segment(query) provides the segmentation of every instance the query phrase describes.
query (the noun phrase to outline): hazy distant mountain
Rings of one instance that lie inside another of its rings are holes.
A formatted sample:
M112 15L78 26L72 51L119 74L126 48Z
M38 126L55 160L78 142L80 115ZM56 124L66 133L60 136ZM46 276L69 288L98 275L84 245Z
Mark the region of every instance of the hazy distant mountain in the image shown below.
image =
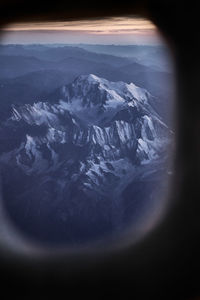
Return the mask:
M35 56L21 55L0 55L0 78L13 78L21 76L27 73L38 71L47 70L57 70L67 72L72 72L72 74L76 74L76 76L83 73L90 73L91 71L104 66L107 70L120 67L128 64L129 60L112 56L103 55L90 53L84 50L78 49L78 54L72 50L73 54L69 55L65 48L61 49L63 51L63 55L59 55L60 49L54 48L47 51L51 53L51 55L49 55L43 51L39 52L39 54ZM85 53L80 55L79 50Z
M35 57L16 56L4 55L0 55L0 78L13 78L24 75L25 74L31 72L47 69L52 69L54 65L50 62L44 61L42 61Z
M138 85L141 87L144 87L154 95L159 98L165 99L171 97L173 97L174 89L173 91L174 79L174 75L170 73L166 72L156 71L149 67L136 63L132 63L132 64L127 65L120 68L118 70L124 74L124 76L129 76L129 81L130 79L133 81Z
M0 55L8 55L33 56L43 60L58 61L70 57L83 58L87 59L89 55L91 61L102 62L117 66L121 66L132 62L137 62L143 65L149 66L158 71L164 71L173 72L172 68L170 54L167 47L158 45L146 46L148 45L89 45L85 44L69 45L58 45L0 45Z
M143 65L149 66L153 68L158 71L167 71L172 72L172 67L170 55L169 51L167 46L161 45L94 45L80 44L76 45L83 49L97 53L113 55L120 57L131 59Z
M37 45L33 46L21 45L0 45L0 55L16 56L20 56L33 57L43 60L51 61L55 61L57 62L69 58L84 59L96 62L110 64L108 65L121 66L127 64L132 61L130 59L112 55L93 53L95 52L88 51L79 47L69 46L56 47L52 47L45 45Z

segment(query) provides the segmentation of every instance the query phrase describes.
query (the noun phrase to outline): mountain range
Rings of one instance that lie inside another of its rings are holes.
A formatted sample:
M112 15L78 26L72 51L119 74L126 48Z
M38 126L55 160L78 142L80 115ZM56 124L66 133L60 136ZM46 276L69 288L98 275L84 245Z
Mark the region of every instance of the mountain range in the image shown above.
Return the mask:
M115 237L131 224L138 223L142 215L148 216L156 202L155 194L162 193L166 188L166 183L164 179L167 175L167 150L170 144L172 134L170 129L165 123L159 112L155 110L157 98L144 88L139 87L133 83L110 81L93 74L78 75L73 81L54 89L42 99L31 103L27 102L12 104L8 113L1 125L0 132L1 145L0 150L0 160L5 206L12 220L21 231L28 237L45 244L78 245L110 236Z
M169 59L163 53L160 57L157 52L162 53L167 51L156 47L132 47L128 46L120 47L106 47L88 46L84 49L84 45L74 46L59 46L55 47L48 45L0 45L0 52L0 116L4 121L10 111L10 104L23 104L28 103L32 104L38 99L44 101L54 89L72 81L78 76L84 74L94 74L98 76L114 82L123 81L129 83L133 82L140 87L146 89L157 98L157 102L154 108L162 117L167 125L172 126L172 117L173 97L174 93L173 84L174 79L173 72L168 70L169 68L160 68L161 64L169 65ZM94 50L103 51L108 48L113 50L113 54L95 53ZM122 49L122 54L127 51L133 55L128 57L116 56L116 53L120 53ZM152 55L156 67L146 63L151 61Z

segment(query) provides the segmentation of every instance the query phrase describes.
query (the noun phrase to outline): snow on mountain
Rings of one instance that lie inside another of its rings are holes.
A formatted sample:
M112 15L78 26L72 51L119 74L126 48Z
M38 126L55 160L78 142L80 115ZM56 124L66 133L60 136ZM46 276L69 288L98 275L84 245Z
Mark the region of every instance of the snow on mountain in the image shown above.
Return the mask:
M13 106L13 110L12 115L9 121L16 125L22 121L30 125L39 126L44 125L48 128L45 135L32 137L26 134L24 136L24 141L17 152L18 164L20 160L21 147L26 150L27 159L30 160L34 156L35 160L42 159L42 151L38 148L42 145L47 147L53 160L56 156L53 149L55 143L60 144L72 144L79 147L88 146L90 156L96 153L100 154L104 159L119 159L129 153L133 160L142 163L143 160L147 161L158 157L163 148L166 144L168 139L167 134L167 127L159 118L148 101L152 97L147 91L136 86L133 83L129 84L122 82L110 82L91 74L89 75L81 75L72 83L61 88L59 98L55 99L55 103L51 104L47 102L37 102L32 105L28 104L17 107ZM122 111L128 113L131 119L122 114Z
M104 118L110 118L114 115L116 111L121 110L122 107L128 105L133 107L137 107L143 105L148 110L153 108L149 106L148 100L151 96L147 91L136 86L133 83L129 84L122 82L111 82L105 79L96 76L92 74L88 75L82 75L76 78L72 83L62 87L55 92L52 96L53 102L59 98L60 108L66 109L72 112L77 115L85 121L86 120L92 124L95 123L102 122L102 112L104 112Z
M12 106L12 113L10 117L5 123L0 132L0 136L6 136L6 132L13 132L17 139L11 142L7 141L7 149L0 154L0 163L3 169L12 167L13 174L8 171L6 176L11 177L15 183L21 176L22 180L18 185L20 198L26 202L23 182L28 184L27 191L31 190L32 195L39 195L40 201L50 201L59 207L56 211L60 217L59 203L78 203L83 206L82 200L86 198L96 203L102 199L102 212L108 209L108 204L103 203L109 197L113 199L119 199L129 183L139 176L141 168L152 164L156 161L163 158L170 140L170 133L168 128L154 110L151 105L154 98L149 92L134 85L121 82L111 82L91 74L89 75L81 75L70 84L64 86L50 95L50 102L36 102L32 105ZM62 211L66 209L65 215L76 216L75 208L65 206ZM33 200L30 205L35 209L35 204ZM47 189L48 184L50 184L52 192ZM25 207L20 209L24 211Z

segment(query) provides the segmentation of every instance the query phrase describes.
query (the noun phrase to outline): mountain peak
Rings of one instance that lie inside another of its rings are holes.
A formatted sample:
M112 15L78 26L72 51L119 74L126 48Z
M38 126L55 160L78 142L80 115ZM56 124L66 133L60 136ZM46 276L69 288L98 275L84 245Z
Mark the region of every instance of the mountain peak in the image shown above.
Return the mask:
M104 117L111 119L114 113L126 107L136 108L136 110L140 110L151 111L151 113L155 114L155 112L151 106L152 95L146 90L137 86L133 83L128 83L121 81L115 82L99 77L94 74L85 74L79 76L72 82L66 85L64 85L53 93L50 98L51 102L58 103L62 107L77 115L78 118L86 119L93 124L94 122L98 124L100 120Z
M101 78L93 74L88 74L86 75L80 75L74 80L74 84L76 82L87 82L91 84L104 83L109 81L105 80L107 79Z
M90 75L80 75L79 77L84 79L88 79L87 80L92 82L95 81L101 81L101 79L97 76L93 74L88 74Z
M128 103L128 102L132 101L134 106L138 103L147 104L150 98L152 97L148 91L135 85L134 83L126 83L122 81L115 82L107 80L107 79L99 77L93 74L89 74L85 75L80 75L71 83L62 87L61 92L60 99L68 102L69 101L71 102L72 98L80 98L85 99L86 102L91 102L95 104L102 104L102 99L104 104L111 100L117 101L118 104L124 102Z

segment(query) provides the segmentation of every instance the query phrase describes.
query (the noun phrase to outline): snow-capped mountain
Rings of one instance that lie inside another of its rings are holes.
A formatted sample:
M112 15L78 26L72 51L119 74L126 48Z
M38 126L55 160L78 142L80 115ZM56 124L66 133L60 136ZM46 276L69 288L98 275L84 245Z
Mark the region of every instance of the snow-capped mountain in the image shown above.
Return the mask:
M138 87L132 83L128 84L123 82L111 82L91 74L89 75L81 75L70 84L63 86L50 95L46 102L37 101L32 105L13 106L11 116L4 124L0 130L0 137L5 146L1 152L0 160L5 186L9 189L10 182L15 183L16 194L13 192L11 197L5 187L5 197L10 208L15 207L14 219L24 227L25 223L28 231L42 239L59 240L67 239L68 242L79 242L92 236L96 237L116 229L122 221L123 196L130 183L145 178L145 170L149 172L163 160L170 137L169 129L162 121L151 105L155 98L146 90ZM41 230L41 223L46 219L46 224ZM14 137L9 140L8 135ZM50 216L52 223L48 223Z

